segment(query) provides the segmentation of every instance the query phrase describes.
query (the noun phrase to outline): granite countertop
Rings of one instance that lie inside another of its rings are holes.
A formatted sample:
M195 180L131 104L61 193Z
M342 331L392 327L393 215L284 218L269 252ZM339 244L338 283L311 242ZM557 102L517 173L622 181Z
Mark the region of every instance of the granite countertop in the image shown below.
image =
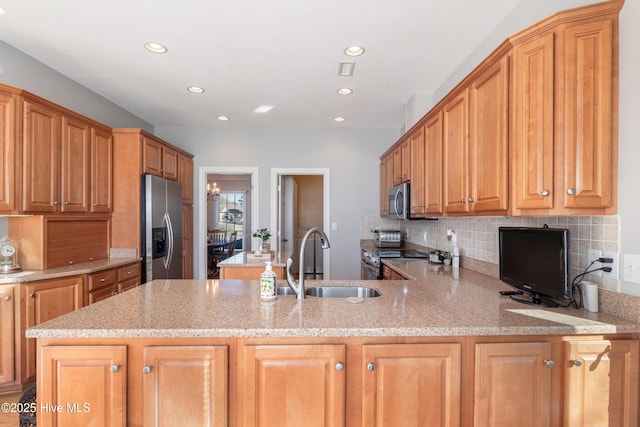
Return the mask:
M96 260L89 262L74 264L66 266L42 270L24 270L14 273L9 273L0 275L0 285L28 282L41 280L58 278L82 274L88 274L136 262L140 262L142 258L126 258L108 258Z
M258 257L252 258L252 254L248 252L244 251L217 263L218 267L247 267L260 266L264 268L265 262L269 260L265 255ZM293 252L287 251L277 251L279 252L272 251L270 260L272 264L273 267L286 267L286 262Z
M564 308L545 309L528 306L499 295L498 291L511 288L496 279L470 270L458 269L456 275L451 267L431 272L423 280L380 281L305 281L307 287L344 285L373 287L382 293L381 297L364 299L353 303L346 299L308 297L300 302L293 296L281 296L274 302L262 302L259 297L259 282L236 280L157 280L49 321L27 330L27 337L36 338L237 337L287 337L422 336L541 335L640 333L640 325L608 314L587 312L582 309ZM279 281L279 286L286 286L286 281Z

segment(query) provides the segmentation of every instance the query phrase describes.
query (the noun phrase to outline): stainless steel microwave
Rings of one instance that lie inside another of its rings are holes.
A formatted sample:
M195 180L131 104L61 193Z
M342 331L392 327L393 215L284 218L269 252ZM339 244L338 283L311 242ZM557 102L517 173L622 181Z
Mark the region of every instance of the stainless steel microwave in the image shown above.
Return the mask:
M391 188L388 194L389 214L389 218L392 219L405 220L410 218L410 188L409 183L404 183Z

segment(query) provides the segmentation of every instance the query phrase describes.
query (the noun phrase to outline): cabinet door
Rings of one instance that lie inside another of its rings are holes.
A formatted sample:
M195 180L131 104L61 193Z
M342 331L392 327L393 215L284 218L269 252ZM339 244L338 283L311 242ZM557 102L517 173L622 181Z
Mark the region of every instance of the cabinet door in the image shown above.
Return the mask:
M474 384L474 426L507 427L549 426L552 406L551 383L552 369L545 364L551 360L551 344L546 342L526 342L522 343L485 343L476 345Z
M584 341L569 341L565 343L566 364L565 369L565 380L564 425L568 427L580 425L607 426L638 426L638 398L639 340L604 340Z
M15 287L10 285L0 287L0 380L0 384L12 383L15 379L15 323L14 316L15 312L14 303L15 299L14 297Z
M393 186L397 185L402 183L402 154L400 144L394 148L393 153L393 183L392 181Z
M25 101L23 107L23 144L22 149L23 153L22 170L22 211L26 212L49 213L57 213L60 202L59 184L60 180L60 116L56 111L36 103Z
M228 352L227 346L153 346L144 348L143 353L144 362L143 377L143 423L144 427L159 426L226 426L228 422Z
M89 212L90 172L90 141L91 131L89 126L84 122L75 118L62 116L61 147L61 193L60 198L61 202L60 211L67 213L71 212L82 213Z
M466 89L445 105L443 113L444 135L443 165L444 185L444 211L448 213L459 213L468 211L467 195L468 191L468 89Z
M74 311L82 307L83 299L83 278L80 276L72 276L66 278L36 282L25 286L26 298L26 329L64 314ZM27 339L26 344L26 380L35 377L36 371L36 339Z
M363 346L363 365L367 370L363 375L363 426L459 426L461 405L460 391L461 385L461 346L457 343L449 344L413 344L367 345Z
M16 113L16 98L8 94L0 93L0 212L11 212L16 209L15 202L15 180L14 176L15 172L15 143L17 122Z
M343 426L345 421L345 373L344 369L345 345L250 345L243 348L242 372L238 376L242 382L242 399L238 403L241 407L239 412L243 417L242 425L246 427L253 426L311 427L330 426Z
M40 353L41 370L37 380L38 402L50 406L49 410L41 408L38 412L38 425L47 426L83 427L87 426L110 427L126 426L127 406L127 353L125 345L109 346L43 346ZM52 410L57 406L59 410Z
M164 178L177 181L179 179L178 162L178 152L175 150L167 146L162 146L162 175Z
M425 213L426 209L426 196L425 185L426 181L425 176L426 171L425 166L425 147L424 128L421 127L410 136L410 148L411 152L410 159L411 164L410 171L410 180L411 184L410 197L410 211L412 215L421 215Z
M441 214L443 211L443 200L442 196L443 192L442 180L443 172L443 114L441 110L427 121L424 127L425 151L425 170L425 200L426 208L425 212L429 214Z
M143 143L143 173L151 174L158 176L162 176L162 143L146 137L142 137Z
M183 252L182 256L183 260L182 264L183 268L183 279L192 279L193 277L193 209L191 205L183 205L182 209L183 215L183 243L182 248Z
M469 159L469 196L470 210L477 213L487 212L506 211L508 207L508 104L508 89L509 76L508 57L504 56L501 60L491 66L477 78L473 82L470 88Z
M554 32L515 46L513 50L513 95L512 99L513 125L512 147L514 147L513 160L513 193L515 209L549 209L554 207L554 57Z
M400 148L401 158L401 182L407 182L410 180L411 172L411 162L410 158L411 154L410 144L410 140L406 140L405 142L401 144Z
M380 165L380 215L384 217L389 215L389 207L388 194L389 190L393 185L393 161L394 159L392 153L382 159Z
M614 156L614 136L617 126L613 126L612 107L613 101L613 24L611 20L602 21L569 27L565 31L564 74L565 78L564 109L564 208L605 208L611 206L614 174L618 174Z
M179 180L182 185L182 204L193 204L193 160L189 157L182 154L178 155Z
M112 209L113 185L113 141L111 132L105 130L93 128L91 134L91 212L98 213L110 213Z

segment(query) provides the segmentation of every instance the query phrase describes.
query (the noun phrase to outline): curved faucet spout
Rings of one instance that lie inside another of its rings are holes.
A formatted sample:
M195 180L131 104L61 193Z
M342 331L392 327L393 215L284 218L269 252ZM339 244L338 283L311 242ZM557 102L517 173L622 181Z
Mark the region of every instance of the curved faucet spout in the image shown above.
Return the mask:
M307 241L313 233L319 234L323 249L328 249L330 246L329 239L322 229L318 227L313 227L306 232L302 240L300 247L299 274L298 281L298 284L289 270L293 263L293 257L291 256L287 261L286 269L287 271L287 282L296 295L298 300L305 299L304 272L304 254Z

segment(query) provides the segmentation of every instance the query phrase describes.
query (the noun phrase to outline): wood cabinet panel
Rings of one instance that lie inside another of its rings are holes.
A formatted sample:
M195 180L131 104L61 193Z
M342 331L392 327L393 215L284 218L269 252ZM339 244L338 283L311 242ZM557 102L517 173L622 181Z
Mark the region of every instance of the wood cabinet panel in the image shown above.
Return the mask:
M443 180L444 211L448 213L468 212L467 196L468 192L468 115L469 103L468 105L469 90L465 89L453 98L444 106L443 113L444 134L443 167L444 182Z
M194 179L193 174L193 159L183 154L179 154L178 157L179 181L182 185L182 203L191 205L193 202L193 183Z
M112 211L113 195L113 138L110 130L92 128L91 134L91 212L98 213L109 213Z
M365 345L363 351L363 365L367 370L363 375L363 413L362 426L459 426L461 405L461 346L458 342L449 344L411 344Z
M337 364L345 362L345 345L313 345L248 345L243 348L242 381L242 402L237 403L241 405L242 425L246 427L267 425L278 426L343 426L345 421L345 372L336 368Z
M193 209L191 205L183 205L182 211L183 215L182 217L183 221L183 243L182 248L183 252L182 254L183 278L188 279L193 279L193 265L194 261L193 248L194 244L193 233Z
M37 380L38 401L53 405L61 405L62 411L44 410L38 411L38 425L71 427L100 426L111 427L126 426L127 406L127 349L125 345L101 346L46 346L41 349L41 364L51 368L42 370Z
M430 214L442 214L443 210L443 114L441 111L426 121L424 128L425 150L425 201L426 206L425 213Z
M15 166L16 160L16 129L18 125L17 120L17 101L15 96L13 95L0 92L0 212L11 212L16 208L15 204L16 190Z
M420 216L426 212L426 191L425 187L426 181L425 175L427 170L426 169L425 139L424 128L420 127L419 129L412 133L409 139L410 143L410 160L411 164L410 171L410 180L411 184L410 195L410 211L412 216Z
M31 101L24 101L23 106L22 172L22 211L26 212L49 213L56 213L60 202L59 198L60 138L60 114L55 110Z
M162 176L162 146L159 142L147 137L142 136L143 144L143 173L146 173L158 176Z
M254 266L230 267L226 267L222 265L219 265L220 275L220 279L234 280L259 280L261 274L264 270L266 266L259 264ZM286 270L284 266L274 266L273 270L279 280L286 280Z
M512 99L513 135L511 144L513 148L513 192L515 209L552 209L554 205L554 64L555 53L554 48L554 32L549 34L515 46L513 52L513 95Z
M523 342L519 343L486 343L476 344L474 383L474 426L500 427L525 426L548 426L551 415L551 384L552 370L545 364L545 360L551 360L551 344L547 342Z
M389 189L393 187L393 155L391 154L381 159L380 168L380 215L384 217L389 215L389 204L388 195Z
M612 175L617 172L617 162L613 158L617 156L613 124L612 105L614 101L612 72L613 68L613 22L607 19L596 22L570 26L565 30L564 69L564 119L563 123L564 135L564 208L607 208L612 205Z
M225 426L228 422L228 348L224 346L150 346L143 349L144 369L142 378L144 417L144 426L176 426L180 425L209 426Z
M167 146L162 146L162 176L167 179L174 180L179 180L178 156L178 152Z
M509 57L505 55L498 61L489 67L475 79L470 88L469 127L469 191L467 200L470 205L469 210L477 213L501 211L507 212L508 206L508 179L509 175L508 164L508 127Z
M589 341L571 340L565 343L566 358L565 375L566 390L564 402L564 426L586 425L601 426L636 426L638 421L638 400L639 340L603 340Z
M61 119L61 143L60 194L60 212L69 213L84 213L89 212L90 192L90 144L91 130L88 124L84 121L63 115Z
M0 385L11 383L15 381L15 328L16 324L15 319L15 287L11 285L0 286Z

